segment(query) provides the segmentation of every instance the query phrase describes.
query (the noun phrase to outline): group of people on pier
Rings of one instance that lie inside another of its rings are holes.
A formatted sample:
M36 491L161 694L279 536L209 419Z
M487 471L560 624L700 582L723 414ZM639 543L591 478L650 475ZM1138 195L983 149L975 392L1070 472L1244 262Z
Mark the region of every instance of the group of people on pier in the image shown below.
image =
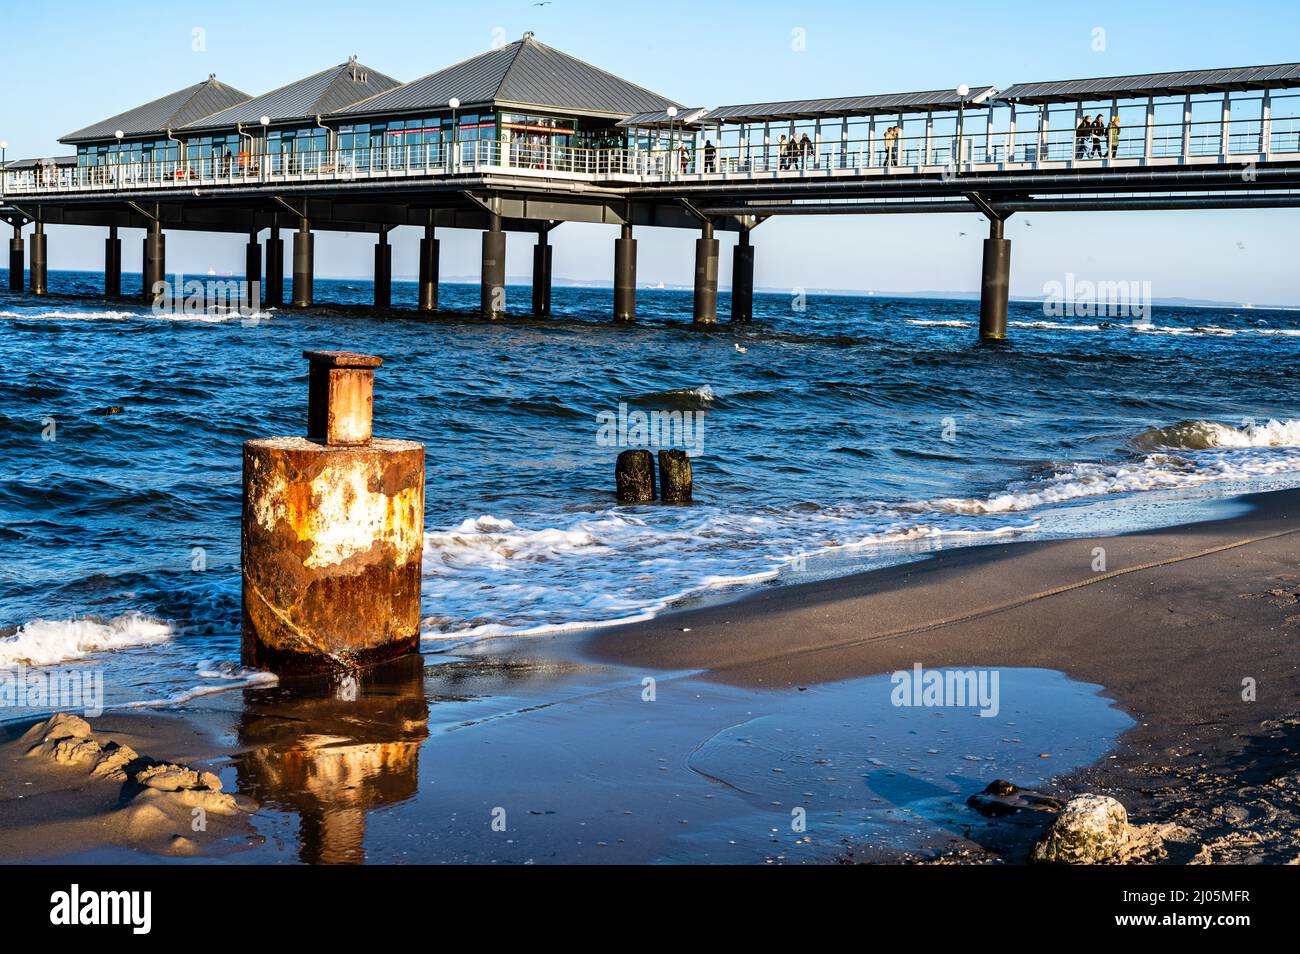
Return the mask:
M1103 115L1099 113L1095 117L1084 115L1075 129L1075 158L1113 158L1118 155L1121 128L1118 116L1112 116L1108 125Z

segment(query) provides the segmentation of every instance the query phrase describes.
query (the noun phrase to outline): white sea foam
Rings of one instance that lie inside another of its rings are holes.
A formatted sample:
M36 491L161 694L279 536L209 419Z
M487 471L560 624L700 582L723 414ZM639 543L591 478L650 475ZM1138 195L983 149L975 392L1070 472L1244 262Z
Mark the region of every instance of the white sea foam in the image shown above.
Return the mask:
M256 312L250 315L243 315L237 311L189 313L183 312L165 312L102 310L87 309L78 311L72 310L42 310L26 311L0 310L0 319L44 320L55 321L90 321L159 320L185 322L218 323L233 321L257 321L270 320L274 315L274 310Z
M204 662L198 666L197 677L211 681L180 690L164 698L126 702L109 707L119 709L164 708L182 705L202 697L237 689L277 685L280 679L271 672L246 668L234 662L224 660L217 662Z
M34 620L19 627L13 635L0 639L0 667L53 665L82 658L93 653L114 651L164 642L175 633L168 623L137 614L129 614L106 621L89 618L62 620Z
M1229 426L1216 422L1188 422L1146 432L1133 440L1134 455L1116 462L1065 462L1011 483L992 495L910 501L866 501L814 507L765 507L726 512L705 504L687 508L614 508L557 518L556 514L482 515L425 535L425 598L441 614L424 620L423 637L450 645L498 635L535 635L645 620L715 589L759 585L816 557L836 552L874 555L890 547L928 550L1033 533L1045 527L1043 512L1081 499L1187 489L1218 481L1240 487L1300 483L1300 419Z
M1120 320L1086 323L1073 323L1043 319L1008 320L1008 326L1029 329L1080 332L1133 332L1144 334L1186 337L1230 337L1238 335L1252 335L1300 337L1300 329L1290 328L1257 327L1236 329L1210 325L1185 327L1157 325L1149 321L1144 322ZM910 324L920 326L964 328L973 326L974 322L956 319L909 319L904 320Z

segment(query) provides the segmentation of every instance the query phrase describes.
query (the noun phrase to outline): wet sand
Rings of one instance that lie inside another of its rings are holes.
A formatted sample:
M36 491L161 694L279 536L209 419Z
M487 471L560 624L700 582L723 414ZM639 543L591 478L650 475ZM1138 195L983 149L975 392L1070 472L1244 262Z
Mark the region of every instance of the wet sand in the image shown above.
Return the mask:
M588 649L594 658L626 664L704 670L711 679L742 686L805 686L913 667L1043 667L1101 686L1137 721L1110 759L1055 782L1054 792L1098 791L1118 797L1139 820L1189 828L1184 840L1167 844L1171 861L1300 860L1300 718L1300 490L1242 497L1253 508L1245 516L1114 537L989 546L941 553L932 559L860 575L764 592L746 599L595 635ZM965 848L968 857L1021 860L1030 832L995 828ZM1093 569L1099 547L1105 550L1105 570ZM1246 680L1254 680L1254 701L1245 701Z
M226 789L258 802L249 831L194 839L199 857L250 862L789 862L940 860L1021 862L1043 818L986 819L965 807L966 796L996 777L1064 796L1090 790L1119 797L1135 822L1162 827L1149 861L1294 861L1300 784L1297 759L1300 615L1300 491L1252 496L1246 516L1124 536L976 547L857 576L765 589L738 600L590 633L482 643L454 658L431 654L365 677L354 687L251 689L201 698L168 718L114 713L93 721L96 733L218 774ZM13 729L0 757L0 860L166 860L155 844L133 844L107 821L122 808L121 786L92 786L65 766L43 766L23 756ZM974 710L899 709L891 705L888 673L915 665L1001 670L999 718L983 719ZM792 810L807 809L807 834L791 828ZM1255 679L1256 701L1242 701L1245 678ZM498 808L509 818L502 832L491 825ZM645 679L654 679L656 698L647 704ZM1093 569L1103 547L1106 569Z

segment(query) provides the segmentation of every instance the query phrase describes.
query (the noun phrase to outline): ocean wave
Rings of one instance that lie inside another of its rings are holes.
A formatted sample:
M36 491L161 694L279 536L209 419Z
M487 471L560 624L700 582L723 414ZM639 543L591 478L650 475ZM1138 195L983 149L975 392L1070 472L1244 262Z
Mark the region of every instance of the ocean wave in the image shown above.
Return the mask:
M1187 420L1165 427L1151 428L1134 438L1133 445L1140 449L1180 449L1201 450L1227 448L1300 447L1300 420L1280 421L1271 419L1263 423L1247 421L1239 427L1208 420Z
M168 640L175 632L169 623L134 613L105 621L92 618L61 620L34 620L21 626L11 635L0 640L0 669L19 665L36 666L52 665L79 659L91 654L157 644Z
M706 384L701 386L676 388L630 396L625 399L628 404L652 405L674 409L706 409L718 399L712 387Z
M1013 482L1004 492L981 498L943 498L916 505L921 509L968 515L994 514L1027 511L1084 498L1187 488L1213 482L1251 482L1287 474L1300 474L1300 453L1244 456L1237 454L1212 455L1208 452L1190 452L1185 456L1151 454L1136 462L1119 464L1075 463L1064 467L1043 478Z

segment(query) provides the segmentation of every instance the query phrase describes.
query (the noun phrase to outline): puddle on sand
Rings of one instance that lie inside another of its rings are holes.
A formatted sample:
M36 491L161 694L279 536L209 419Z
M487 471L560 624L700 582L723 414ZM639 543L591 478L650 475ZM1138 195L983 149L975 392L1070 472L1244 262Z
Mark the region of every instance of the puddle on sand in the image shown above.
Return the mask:
M999 669L999 713L983 718L975 708L895 708L888 674L780 692L717 685L692 674L658 674L650 702L640 673L556 663L475 660L409 667L328 697L283 688L250 690L227 716L229 740L242 750L221 772L227 787L247 791L264 805L255 820L266 841L231 860L256 861L485 863L741 863L833 861L849 843L892 854L946 841L985 821L964 805L966 798L1000 776L1028 787L1101 758L1131 721L1093 687L1048 670ZM806 813L804 831L795 831L796 808Z

